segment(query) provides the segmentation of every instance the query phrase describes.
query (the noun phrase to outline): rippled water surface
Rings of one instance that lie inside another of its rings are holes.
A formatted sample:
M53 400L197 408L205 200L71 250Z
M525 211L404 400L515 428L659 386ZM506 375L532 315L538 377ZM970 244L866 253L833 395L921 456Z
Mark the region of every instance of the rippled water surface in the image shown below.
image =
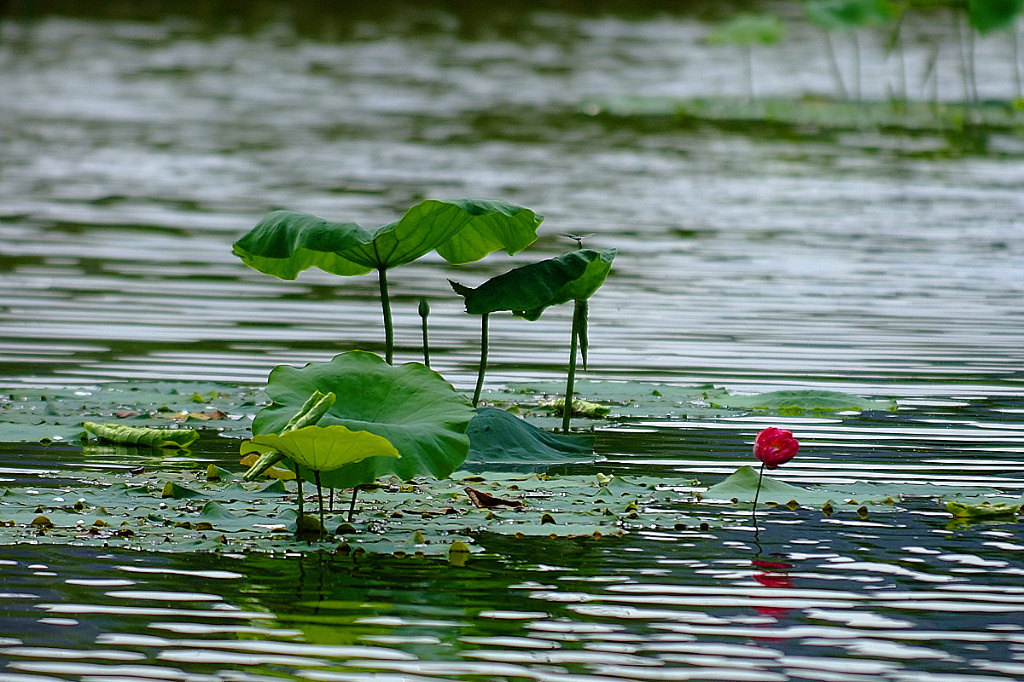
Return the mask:
M288 283L249 270L231 254L231 244L272 208L288 208L378 226L420 199L471 196L506 199L545 214L540 240L517 263L574 248L560 233L594 233L587 246L619 249L611 278L591 301L590 378L718 385L739 393L791 388L829 389L898 401L894 413L669 420L617 425L598 432L599 463L580 472L639 473L712 484L749 460L752 435L769 423L795 430L802 454L777 474L797 486L863 480L979 487L1019 496L1024 490L1024 145L1012 134L981 130L959 135L749 128L590 115L592 98L744 96L742 52L706 43L703 19L659 13L622 16L523 10L513 23L423 9L345 21L330 15L311 26L286 13L219 23L196 17L102 20L89 17L5 18L0 25L0 383L5 391L152 378L262 384L271 366L322 360L351 347L383 351L376 281L308 272ZM958 525L933 501L918 500L892 513L826 517L818 509L771 510L756 533L740 511L722 531L637 528L620 540L480 539L487 552L464 567L396 557L177 555L22 545L0 548L0 680L271 680L575 679L958 682L1024 678L1024 538L1013 520ZM399 361L419 359L419 296L431 301L432 365L460 388L471 388L476 367L478 322L463 313L445 278L474 285L510 266L507 256L453 269L433 256L391 272ZM499 317L492 319L489 382L560 377L566 360L570 313L556 308L534 323ZM789 97L833 92L821 34L795 21L786 42L758 53L759 93ZM52 487L71 471L117 471L131 462L85 461L77 449L8 444L0 448L0 479ZM939 98L961 97L956 50L943 16L910 22L906 57L912 96L921 96L931 36L946 35L937 65ZM976 43L980 95L1005 99L1013 94L1010 39L1001 33ZM896 72L875 41L864 39L865 97L885 97ZM196 450L201 460L234 467L235 443L208 435Z

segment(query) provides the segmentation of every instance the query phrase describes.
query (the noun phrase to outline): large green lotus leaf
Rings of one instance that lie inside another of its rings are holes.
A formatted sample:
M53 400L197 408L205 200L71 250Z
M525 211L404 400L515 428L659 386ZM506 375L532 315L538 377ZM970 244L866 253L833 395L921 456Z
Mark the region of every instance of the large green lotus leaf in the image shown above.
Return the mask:
M554 433L538 428L503 410L492 408L478 408L477 415L470 423L467 431L470 441L470 450L465 465L475 468L485 465L501 465L505 467L520 465L546 465L593 460L594 436L568 436Z
M478 260L492 252L503 249L511 256L537 240L536 231L543 218L532 211L506 202L470 199L457 199L448 201L426 200L410 208L400 220L373 230L371 242L345 250L344 257L373 268L390 268L411 262L434 250L450 263L461 264Z
M611 264L618 251L613 248L597 252L599 256L587 263L587 267L583 274L566 283L554 296L549 303L535 308L523 310L521 314L525 318L532 321L538 319L546 307L572 301L584 301L590 298L604 282L610 272Z
M486 314L499 311L522 311L538 309L542 310L556 302L565 302L559 295L569 283L585 275L590 264L601 258L601 252L586 249L571 252L549 259L519 267L490 279L474 289L449 280L454 290L465 299L467 312L471 314Z
M386 438L364 431L354 431L343 425L323 427L312 425L288 431L281 434L264 434L254 437L253 441L257 444L271 447L281 452L299 464L315 471L327 472L374 457L381 456L399 458L399 453Z
M401 459L379 457L366 460L326 474L321 480L329 487L347 488L369 483L382 476L396 475L404 480L419 476L446 477L465 460L470 442L465 432L475 412L469 402L438 374L417 362L392 367L374 353L352 350L324 363L311 363L302 368L278 366L270 374L267 391L274 403L259 412L253 422L253 434L279 433L314 391L337 394L337 400L319 423L320 427L342 424L355 431L367 431L387 439L399 452Z
M275 211L268 215L233 245L233 252L253 269L282 279L293 280L303 271L311 267L318 267L327 272L343 276L361 275L370 272L375 267L352 261L341 254L348 249L371 241L373 236L354 222L332 222L312 215L288 211Z
M478 260L495 250L504 249L511 255L521 250L537 239L536 230L543 218L528 209L499 201L458 199L449 201L426 200L410 208L401 219L372 230L367 230L352 222L331 222L315 216L287 211L278 211L270 214L234 245L234 252L254 269L284 279L294 279L301 271L314 266L341 276L358 275L382 268L387 269L411 262L436 249L448 261L457 264Z
M1016 19L1024 9L1024 0L968 0L967 4L969 21L971 26L983 34L996 30L1008 28L1013 28Z

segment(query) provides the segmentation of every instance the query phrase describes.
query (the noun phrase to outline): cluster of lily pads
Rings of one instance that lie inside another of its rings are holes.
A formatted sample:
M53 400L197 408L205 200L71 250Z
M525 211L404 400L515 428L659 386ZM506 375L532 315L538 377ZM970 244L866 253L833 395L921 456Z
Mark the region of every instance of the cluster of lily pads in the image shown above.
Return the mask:
M61 399L52 396L0 397L0 420L48 431L42 442L57 442L71 415L116 415L123 423L84 422L85 430L106 442L185 452L198 435L188 428L151 428L153 421L223 419L271 401L256 413L240 453L248 470L241 476L209 466L204 482L186 472L153 480L141 469L133 485L70 487L58 494L0 489L0 538L16 542L32 533L32 541L114 542L155 549L287 548L286 535L322 542L327 535L343 537L342 547L410 554L465 554L476 533L594 538L620 535L634 528L676 533L701 533L728 523L744 523L710 511L708 505L730 504L741 510L749 505L819 506L825 515L845 511L867 514L867 503L888 511L918 494L876 487L802 489L767 479L745 466L719 484L703 490L696 481L668 482L640 477L551 476L534 472L535 466L593 459L593 438L567 434L574 409L591 423L610 418L702 415L731 410L766 410L778 414L846 410L892 410L894 403L823 391L781 391L753 396L734 396L713 387L688 388L617 382L573 381L577 355L587 357L587 301L607 278L616 250L578 250L516 268L473 288L451 282L470 313L482 316L481 369L472 401L431 368L425 343L423 361L395 366L386 271L435 250L451 263L469 262L501 248L513 254L533 241L542 218L528 209L490 200L423 201L394 223L372 230L292 212L274 212L234 245L236 254L258 270L289 280L311 266L341 275L379 273L387 356L353 350L323 362L273 368L263 397L244 391L233 405L215 406L226 395L205 390L148 394L133 385L134 396L113 394L104 400L136 405L111 410L87 390ZM540 397L563 394L557 406L562 433L538 427L502 408L478 404L485 374L488 315L504 310L533 321L552 305L574 302L568 379L564 387L544 383L511 387L501 393L518 412L544 408ZM1015 514L1021 501L989 502L996 491L934 489L925 485L919 496L948 501L953 516L968 518ZM789 432L768 430L753 453L770 469L797 452ZM347 519L327 533L324 489L333 512L336 490L352 490ZM316 483L319 515L305 515L303 481ZM292 494L283 481L295 481L297 510L289 507ZM354 524L357 492L364 503L358 527ZM575 400L576 386L601 402ZM268 485L251 482L267 476L279 479ZM158 406L143 414L146 401Z
M424 325L424 362L393 367L394 337L387 272L435 251L451 264L470 263L500 249L512 256L534 242L543 217L529 209L500 201L460 199L448 201L426 200L410 208L400 220L369 230L353 222L332 222L308 214L285 211L272 212L234 245L234 253L255 270L283 279L292 279L311 266L344 277L377 272L385 332L385 358L361 350L342 354L327 363L311 364L300 370L281 366L272 371L267 389L274 403L255 417L251 447L263 455L248 475L253 478L278 461L287 460L299 476L300 504L302 479L316 481L323 525L322 487L353 489L353 509L357 489L390 474L407 481L418 476L446 478L465 460L470 443L466 432L477 411L486 370L488 316L502 310L535 321L547 307L573 301L574 309L568 377L565 393L562 430L569 432L577 354L587 357L587 301L606 280L616 250L578 250L514 269L473 288L451 281L452 288L465 299L467 313L481 315L482 333L478 380L471 404L437 373L430 370L426 323L429 307L422 300L419 311Z

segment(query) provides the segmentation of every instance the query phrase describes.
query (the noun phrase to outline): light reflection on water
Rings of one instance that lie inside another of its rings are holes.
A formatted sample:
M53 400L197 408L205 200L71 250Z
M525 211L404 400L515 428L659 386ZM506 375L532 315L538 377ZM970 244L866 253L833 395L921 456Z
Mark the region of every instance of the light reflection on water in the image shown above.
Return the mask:
M571 249L558 232L597 232L587 246L619 248L612 277L591 303L591 377L721 385L738 392L814 387L898 399L897 413L776 418L802 437L801 456L776 473L789 483L916 482L1024 490L1022 298L1024 151L1012 136L990 135L986 154L943 136L861 133L803 139L608 121L577 113L586 97L646 94L707 97L736 85L734 60L700 41L704 28L693 20L662 16L631 22L550 14L533 17L539 40L465 39L447 30L320 42L294 36L281 24L252 36L199 36L186 24L51 19L0 24L0 157L0 383L6 388L165 378L261 384L274 365L321 361L350 348L382 349L380 314L372 277L339 280L315 271L285 283L248 271L229 247L270 208L285 207L376 226L423 196L495 196L528 205L549 216L531 260ZM820 680L910 682L978 682L1024 678L1024 545L1017 522L957 524L927 499L910 499L895 514L872 508L866 519L779 508L763 514L758 534L741 511L715 511L734 523L722 531L639 528L620 541L483 540L492 553L463 567L394 558L181 556L22 546L5 549L0 560L0 682L155 679L255 682L286 678L368 682L450 679ZM624 423L598 434L602 471L663 473L669 486L716 479L749 462L750 439L766 418L752 417ZM445 278L475 285L510 265L498 255L481 264L451 269L432 256L392 273L399 360L419 359L418 297L430 299L433 366L461 388L473 385L479 321L464 315ZM566 360L570 313L553 309L535 324L497 315L491 322L490 383L559 377ZM134 466L131 453L96 455L35 447L4 449L4 482L52 481ZM760 63L766 93L828 92L826 57L804 28ZM1002 37L978 43L984 88L1000 83ZM193 462L145 460L146 466L190 467L230 458L225 444ZM953 55L941 54L942 92L955 92ZM907 56L912 70L927 54L913 43ZM885 83L875 54L873 86Z

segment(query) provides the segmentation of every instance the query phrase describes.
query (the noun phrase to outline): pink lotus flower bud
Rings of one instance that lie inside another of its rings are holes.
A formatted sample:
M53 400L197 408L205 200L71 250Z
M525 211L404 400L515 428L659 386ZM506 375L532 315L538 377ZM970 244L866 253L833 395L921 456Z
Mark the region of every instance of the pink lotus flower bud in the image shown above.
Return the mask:
M769 427L758 434L753 447L754 456L768 468L773 469L787 462L797 454L799 448L799 444L790 431Z

